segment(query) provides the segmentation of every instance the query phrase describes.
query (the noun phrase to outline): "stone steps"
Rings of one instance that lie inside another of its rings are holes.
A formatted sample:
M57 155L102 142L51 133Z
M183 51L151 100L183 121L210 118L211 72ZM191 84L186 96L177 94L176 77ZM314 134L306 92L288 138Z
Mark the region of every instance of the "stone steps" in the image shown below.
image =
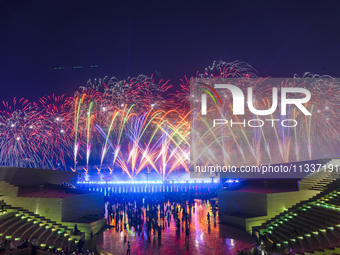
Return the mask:
M6 239L10 239L14 246L19 246L22 240L27 238L30 240L33 238L37 238L38 244L44 247L54 247L58 248L67 247L73 247L77 245L78 241L84 237L84 232L77 236L70 236L73 234L73 230L46 218L19 207L13 207L9 205L4 205L4 212L0 212L0 236Z

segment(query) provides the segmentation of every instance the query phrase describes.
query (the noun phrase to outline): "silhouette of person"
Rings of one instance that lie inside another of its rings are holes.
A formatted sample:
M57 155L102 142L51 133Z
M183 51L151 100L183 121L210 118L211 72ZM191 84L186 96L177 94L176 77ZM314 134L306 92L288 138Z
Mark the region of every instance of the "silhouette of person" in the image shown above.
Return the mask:
M130 255L130 244L128 240L128 242L127 246L128 244L127 251L126 255Z

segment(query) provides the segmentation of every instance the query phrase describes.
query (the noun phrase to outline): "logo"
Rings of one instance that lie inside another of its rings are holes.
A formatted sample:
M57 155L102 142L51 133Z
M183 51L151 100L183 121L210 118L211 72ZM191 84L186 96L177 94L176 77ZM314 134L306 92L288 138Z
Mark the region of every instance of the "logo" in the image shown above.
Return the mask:
M304 88L288 87L281 87L281 115L287 115L286 111L287 105L294 105L305 115L312 115L303 105L303 104L308 102L311 98L311 92ZM203 83L198 83L205 86L211 90L217 97L222 105L223 105L220 97L215 88L220 89L227 89L231 92L233 100L233 115L244 115L245 107L245 103L243 91L235 85L227 84L215 84L214 87L208 85ZM275 112L277 108L278 102L278 89L275 87L272 88L272 105L270 109L264 110L259 110L254 108L253 101L253 88L248 86L247 91L247 100L248 108L250 112L256 115L269 115ZM201 115L207 115L207 98L206 94L201 94ZM306 96L303 98L287 98L288 93L300 93ZM198 87L200 89L206 92L213 100L216 106L216 101L212 94L206 89Z
M329 158L339 157L340 107L340 83L339 79L314 75L275 78L267 77L261 77L235 76L231 73L225 72L217 76L209 73L190 79L190 148L190 169L192 177L200 176L206 166L206 175L214 171L210 166L215 166L216 170L220 165L223 173L223 167L236 166L236 172L227 170L227 178L276 178L272 172L264 177L251 172L241 173L241 166L252 166L257 167L269 164L277 164L293 162L301 162ZM301 169L296 166L296 171L292 167L291 171L279 173L278 178L293 178Z
M207 99L206 94L202 94L202 99L201 97L202 102L202 106L201 109L202 115L206 115L207 109ZM222 107L222 101L219 95L215 89L211 86L200 82L197 82L197 83L205 86L211 90L217 97L218 98L221 105ZM217 105L216 101L212 94L206 89L199 87L197 88L200 89L209 94L213 101L214 101L215 105Z

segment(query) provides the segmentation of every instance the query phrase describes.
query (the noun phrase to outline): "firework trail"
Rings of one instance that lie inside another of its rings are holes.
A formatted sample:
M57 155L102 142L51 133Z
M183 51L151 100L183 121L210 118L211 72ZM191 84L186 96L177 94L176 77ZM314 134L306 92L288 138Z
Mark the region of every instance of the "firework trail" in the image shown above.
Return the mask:
M0 115L0 164L10 166L67 169L67 162L73 162L74 172L81 163L87 173L91 161L99 164L98 173L102 168L104 162L109 162L110 173L118 167L132 179L145 169L152 169L165 179L174 171L180 169L187 172L201 161L206 165L211 164L218 158L224 165L255 164L280 161L286 162L312 159L317 156L338 156L337 151L340 142L339 131L340 115L336 112L340 107L340 83L330 76L320 76L307 73L301 77L295 75L293 79L282 81L279 87L293 87L306 88L312 93L312 100L304 105L308 111L312 112L312 116L306 116L294 107L288 107L287 116L283 117L275 113L267 117L280 120L274 123L267 122L261 127L244 128L241 124L237 130L228 125L213 127L209 124L213 118L222 118L242 123L241 117L232 115L233 109L232 101L216 106L212 100L208 100L208 114L203 121L199 109L190 109L190 102L199 102L201 98L190 87L190 83L203 80L208 85L237 80L237 85L246 96L248 86L253 88L252 100L254 109L269 109L272 105L273 91L270 79L257 77L255 69L246 63L238 61L230 63L219 61L192 76L184 76L173 94L172 85L169 81L143 75L122 80L112 77L90 80L71 97L46 96L32 103L25 99L14 99L12 103L4 102ZM290 129L280 126L278 122L294 118L300 125ZM243 118L261 120L247 109ZM222 98L232 98L230 91L226 90L219 93ZM205 131L196 125L202 121ZM292 94L288 98L295 98L300 96ZM278 88L278 100L281 93Z

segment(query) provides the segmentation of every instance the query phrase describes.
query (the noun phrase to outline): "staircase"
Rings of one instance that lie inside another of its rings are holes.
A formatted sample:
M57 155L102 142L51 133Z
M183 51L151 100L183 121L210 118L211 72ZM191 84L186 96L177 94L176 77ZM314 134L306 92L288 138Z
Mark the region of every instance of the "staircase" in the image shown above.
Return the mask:
M329 183L331 183L334 179L339 178L340 178L340 160L338 159L331 159L327 161L326 161L324 165L321 166L318 172L315 172L309 175L300 181L299 182L299 189L302 190L312 190L323 191ZM339 166L338 169L338 172L335 170L337 170L334 166ZM330 166L334 167L332 172Z
M70 247L72 250L76 247L80 239L84 239L84 233L80 233L79 235L73 235L73 230L41 216L19 207L13 207L9 205L5 205L3 210L0 210L0 238L9 239L15 247L19 246L22 240L28 238L30 241L33 237L37 238L39 246L43 248L56 248L60 250L64 247Z
M252 228L259 230L266 238L261 239L266 243L266 250L271 252L271 248L275 242L278 249L272 252L278 253L303 254L333 254L340 253L340 179L333 179L328 185L322 186L323 191L307 201L302 201L258 227Z

